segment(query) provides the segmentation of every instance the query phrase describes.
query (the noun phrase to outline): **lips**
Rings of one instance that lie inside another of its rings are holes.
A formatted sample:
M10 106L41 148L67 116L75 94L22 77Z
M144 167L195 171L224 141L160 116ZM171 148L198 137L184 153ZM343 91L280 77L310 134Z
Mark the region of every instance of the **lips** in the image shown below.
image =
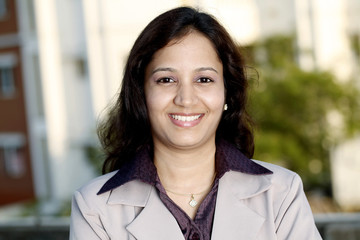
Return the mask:
M180 114L172 113L174 114L169 114L169 117L173 124L178 125L176 126L188 128L189 127L193 127L199 124L204 114Z

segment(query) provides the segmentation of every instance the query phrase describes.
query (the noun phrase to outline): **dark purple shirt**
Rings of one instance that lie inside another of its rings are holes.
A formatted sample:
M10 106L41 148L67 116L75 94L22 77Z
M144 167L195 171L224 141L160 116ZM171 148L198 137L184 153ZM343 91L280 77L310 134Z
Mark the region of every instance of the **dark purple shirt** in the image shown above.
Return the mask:
M192 219L179 207L169 198L158 177L155 165L153 163L150 147L146 147L135 156L133 160L128 162L122 166L116 174L105 183L98 193L99 194L106 192L122 185L132 180L139 180L154 186L158 189L160 199L176 219L183 234L185 239L190 240L200 239L203 240L211 240L211 235L212 227L215 210L219 179L227 172L231 170L254 175L271 174L272 172L244 156L235 146L223 140L219 140L216 145L215 166L217 174L212 189L204 199L199 207L194 220Z

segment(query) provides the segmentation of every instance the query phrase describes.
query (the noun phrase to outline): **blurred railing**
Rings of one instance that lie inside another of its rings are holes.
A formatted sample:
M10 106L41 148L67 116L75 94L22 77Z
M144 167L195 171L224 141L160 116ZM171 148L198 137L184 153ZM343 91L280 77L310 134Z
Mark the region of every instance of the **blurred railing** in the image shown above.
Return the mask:
M331 213L327 214L315 214L315 221L319 231L325 240L360 240L360 213Z
M0 240L65 240L69 239L69 226L70 220L66 217L61 218L43 217L36 218L30 217L28 218L14 219L7 222L0 222ZM319 214L315 215L316 224L324 240L360 240L360 213L335 213L333 214Z
M27 218L12 219L6 222L4 221L0 222L0 240L69 240L69 229L70 219L67 217L25 217Z

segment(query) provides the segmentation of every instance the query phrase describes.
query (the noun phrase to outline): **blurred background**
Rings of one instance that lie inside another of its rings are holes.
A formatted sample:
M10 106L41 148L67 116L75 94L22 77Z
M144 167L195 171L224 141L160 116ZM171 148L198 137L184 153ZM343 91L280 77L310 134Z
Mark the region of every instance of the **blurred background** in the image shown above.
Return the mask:
M214 15L228 30L237 42L248 63L248 74L251 81L250 107L256 123L256 145L254 158L278 164L297 172L301 177L319 229L324 239L360 239L360 14L360 0L151 0L0 0L0 239L67 239L71 197L74 190L100 174L102 159L96 134L96 123L118 92L127 55L138 34L157 15L169 9L184 5L197 7Z

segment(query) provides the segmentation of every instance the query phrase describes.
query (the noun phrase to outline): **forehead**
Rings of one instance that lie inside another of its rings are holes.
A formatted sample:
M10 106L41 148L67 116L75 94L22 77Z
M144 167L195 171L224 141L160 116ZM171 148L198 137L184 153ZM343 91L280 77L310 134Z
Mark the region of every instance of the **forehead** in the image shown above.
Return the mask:
M186 62L198 65L195 67L205 67L199 65L221 65L222 69L222 64L219 58L215 48L212 42L204 35L196 31L191 31L183 37L170 41L166 46L160 49L154 54L151 62L149 63L148 68L151 68L158 65L167 64L178 64Z

